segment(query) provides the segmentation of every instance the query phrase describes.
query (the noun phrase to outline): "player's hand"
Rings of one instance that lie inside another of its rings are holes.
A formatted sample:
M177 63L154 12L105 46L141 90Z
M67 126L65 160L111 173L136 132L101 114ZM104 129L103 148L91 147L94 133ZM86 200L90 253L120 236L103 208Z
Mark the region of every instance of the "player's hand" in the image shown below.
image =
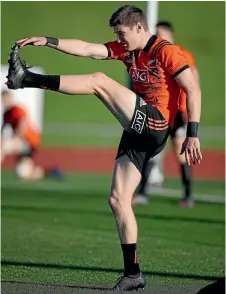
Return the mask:
M19 40L16 42L19 46L21 48L27 45L40 46L45 46L47 42L47 41L46 37L29 37L31 38L27 38Z
M200 143L198 137L186 137L186 138L182 145L181 154L185 153L185 157L188 164L189 165L191 165L191 163L195 165L196 164L200 164L201 160L202 160L202 156L200 148Z

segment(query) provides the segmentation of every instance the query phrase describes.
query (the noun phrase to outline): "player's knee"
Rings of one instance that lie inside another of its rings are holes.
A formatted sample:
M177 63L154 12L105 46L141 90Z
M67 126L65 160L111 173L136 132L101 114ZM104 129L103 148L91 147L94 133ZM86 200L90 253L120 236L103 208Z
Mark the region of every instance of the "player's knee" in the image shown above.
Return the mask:
M93 86L94 90L97 89L106 83L107 75L102 72L96 72L92 74Z
M122 210L123 210L124 207L126 207L131 204L129 200L131 198L127 197L125 196L127 195L118 192L115 190L113 190L108 200L110 206L113 211L117 213L118 212Z
M119 193L115 192L117 191L112 191L111 195L110 196L108 201L110 206L113 211L115 211L119 210L120 204L120 197Z
M100 82L104 81L107 77L105 73L101 72L96 72L92 74L93 78L97 81L95 82Z

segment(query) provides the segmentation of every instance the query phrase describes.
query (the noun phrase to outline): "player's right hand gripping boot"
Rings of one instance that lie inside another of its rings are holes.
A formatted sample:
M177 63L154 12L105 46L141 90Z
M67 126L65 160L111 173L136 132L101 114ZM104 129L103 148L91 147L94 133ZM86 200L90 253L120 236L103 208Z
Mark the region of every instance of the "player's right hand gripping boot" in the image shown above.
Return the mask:
M12 50L9 55L9 61L8 59L9 66L7 80L6 84L10 90L11 89L17 90L15 89L23 88L23 86L22 82L24 78L28 71L26 70L32 66L26 66L26 63L20 59L19 54L20 49L18 45L16 44L11 48Z
M117 284L113 287L113 291L129 291L138 290L139 288L144 289L145 285L146 285L146 281L141 272L138 277L134 278L132 278L124 276L119 277Z

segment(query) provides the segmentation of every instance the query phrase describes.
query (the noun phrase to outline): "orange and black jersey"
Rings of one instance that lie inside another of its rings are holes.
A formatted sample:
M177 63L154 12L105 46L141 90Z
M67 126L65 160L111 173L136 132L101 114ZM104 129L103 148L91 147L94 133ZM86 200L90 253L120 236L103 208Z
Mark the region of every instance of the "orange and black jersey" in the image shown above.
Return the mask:
M30 120L29 117L28 113L24 108L15 105L15 106L4 112L3 121L3 125L7 124L11 126L14 132L16 131L21 120L24 120L25 124L25 129L24 138L33 148L37 148L40 143L41 137L39 132Z
M146 103L150 103L159 110L172 127L178 108L179 98L181 91L174 78L180 73L189 67L188 62L184 54L178 45L173 44L157 36L153 35L149 40L144 49L140 51L127 52L123 46L116 41L106 43L105 45L108 50L108 59L117 59L122 61L126 66L128 72L132 79L134 92L145 100Z

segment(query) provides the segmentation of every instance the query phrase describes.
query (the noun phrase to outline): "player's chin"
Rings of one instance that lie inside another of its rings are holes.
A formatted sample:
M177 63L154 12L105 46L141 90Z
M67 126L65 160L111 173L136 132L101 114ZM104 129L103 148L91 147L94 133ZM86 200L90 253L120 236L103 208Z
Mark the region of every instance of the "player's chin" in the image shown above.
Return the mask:
M126 48L125 49L126 52L131 52L135 50L136 49L132 49L128 47Z
M124 45L125 51L130 52L134 50L135 50L135 49L128 45Z

